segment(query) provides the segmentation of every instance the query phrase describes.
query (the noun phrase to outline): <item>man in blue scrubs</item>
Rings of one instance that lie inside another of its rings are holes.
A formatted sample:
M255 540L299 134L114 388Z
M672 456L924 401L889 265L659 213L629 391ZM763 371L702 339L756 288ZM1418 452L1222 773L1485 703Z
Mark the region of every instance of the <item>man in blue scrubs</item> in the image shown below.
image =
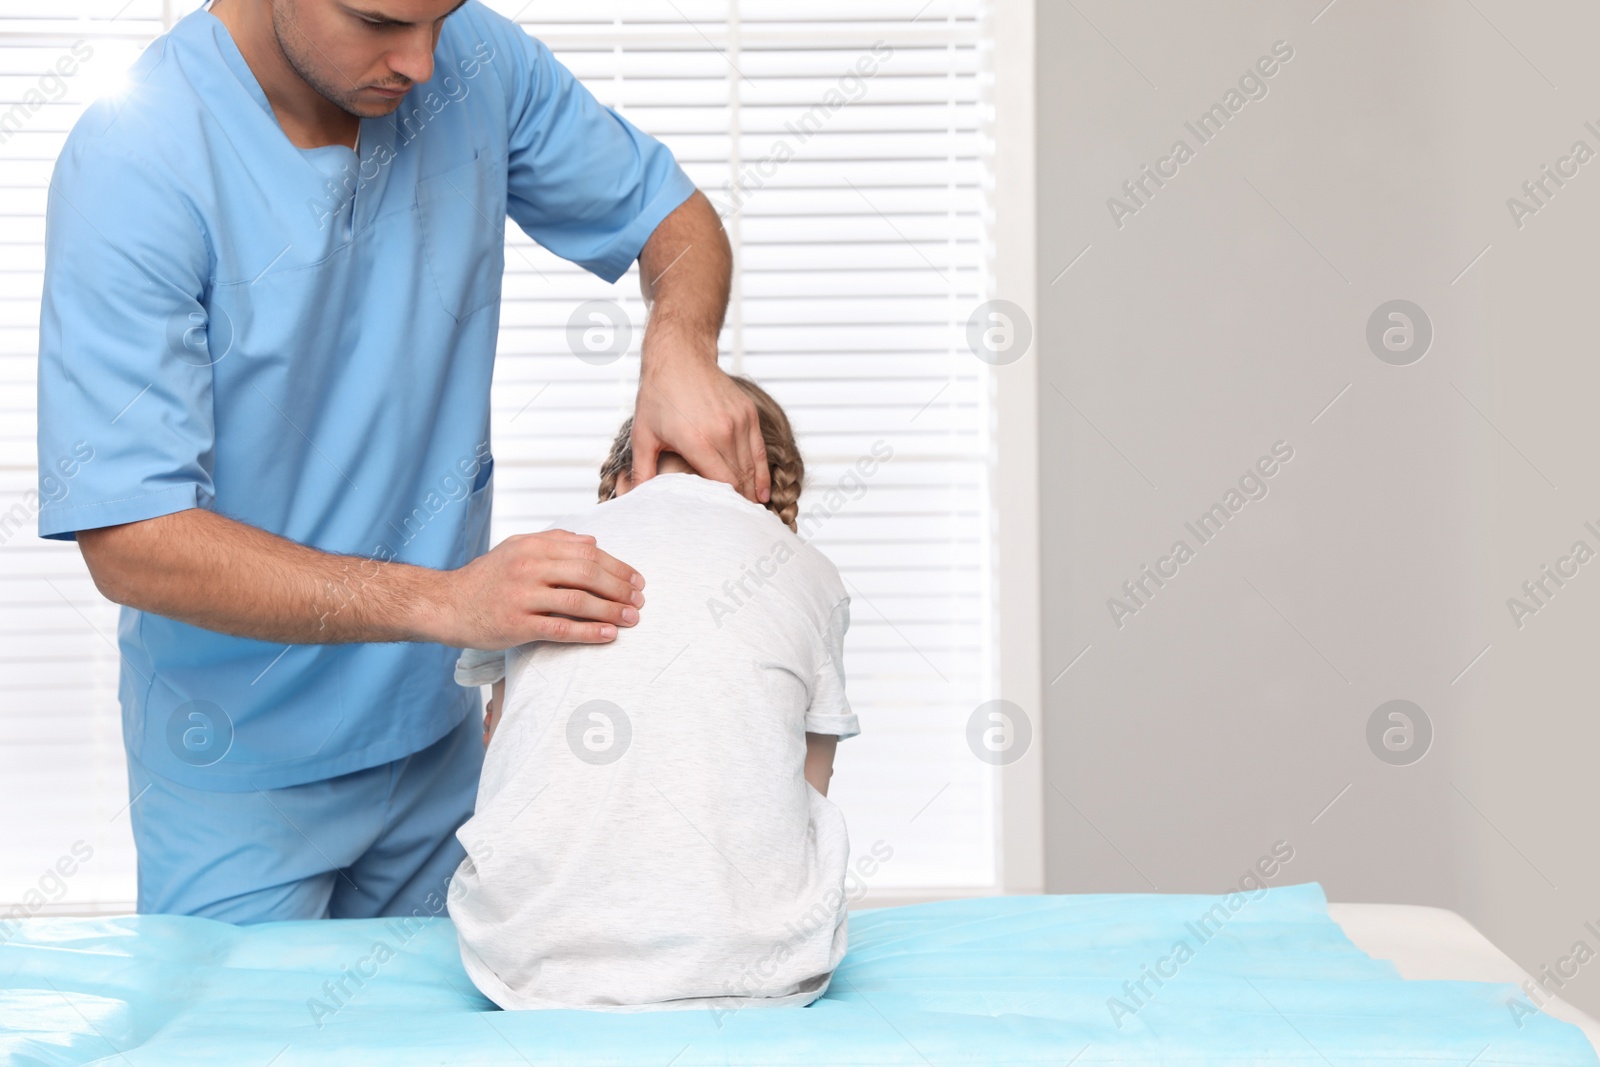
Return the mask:
M650 477L663 450L763 501L768 473L753 405L716 365L716 344L729 292L730 252L718 218L663 146L596 102L538 41L473 0L216 0L154 43L131 72L130 92L95 104L72 131L50 184L39 378L40 477L74 470L39 516L41 536L77 540L100 591L122 605L120 687L142 911L201 915L232 921L438 913L463 849L452 835L472 810L481 753L478 697L452 684L456 647L505 648L536 640L604 642L639 620L645 579L588 538L553 530L487 545L493 478L489 409L507 215L549 250L613 282L637 259L650 312L635 417L635 479Z

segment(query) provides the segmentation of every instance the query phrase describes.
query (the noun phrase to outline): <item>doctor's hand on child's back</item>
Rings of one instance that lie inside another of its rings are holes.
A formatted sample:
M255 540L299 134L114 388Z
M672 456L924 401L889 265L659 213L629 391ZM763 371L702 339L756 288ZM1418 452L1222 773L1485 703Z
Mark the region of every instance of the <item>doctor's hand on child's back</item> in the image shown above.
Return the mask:
M439 572L436 603L442 611L432 627L433 639L450 646L503 649L538 640L578 643L598 643L614 640L618 628L636 625L643 602L644 578L631 567L598 547L594 537L555 529L538 533L514 535L456 571Z

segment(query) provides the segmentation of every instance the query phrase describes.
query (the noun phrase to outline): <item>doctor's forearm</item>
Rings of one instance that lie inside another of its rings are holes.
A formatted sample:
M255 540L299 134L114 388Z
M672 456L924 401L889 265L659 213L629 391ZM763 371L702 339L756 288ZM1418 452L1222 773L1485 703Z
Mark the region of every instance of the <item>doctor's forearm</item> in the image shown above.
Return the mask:
M79 545L97 586L110 600L221 633L288 644L404 641L426 639L415 619L445 575L411 565L324 553L210 511L196 508L136 523L78 532Z
M639 255L641 292L650 310L642 356L647 365L660 356L692 351L715 361L718 337L727 310L731 285L732 254L726 233L709 200L698 190L659 224ZM660 343L670 333L674 344Z
M288 644L431 642L458 648L503 649L533 641L602 643L614 640L619 628L638 624L645 580L633 568L598 548L593 537L560 530L514 535L458 569L448 571L319 551L204 509L195 508L152 519L78 533L79 546L99 590L112 601L219 633Z
M670 451L682 457L699 476L727 483L755 503L770 500L770 475L758 413L751 397L718 366L718 339L730 296L732 257L726 233L709 201L697 191L658 225L639 256L642 291L650 310L642 351L640 383L632 430L634 484L654 478L660 453Z

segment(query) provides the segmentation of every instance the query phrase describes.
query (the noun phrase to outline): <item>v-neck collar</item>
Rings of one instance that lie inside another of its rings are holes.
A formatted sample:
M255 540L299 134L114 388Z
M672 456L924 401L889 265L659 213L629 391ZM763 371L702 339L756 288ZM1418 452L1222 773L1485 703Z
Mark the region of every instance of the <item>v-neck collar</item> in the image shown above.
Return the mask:
M355 148L338 144L306 148L295 145L284 130L266 94L226 25L212 13L209 2L194 12L192 17L202 19L216 43L220 55L234 77L269 118L280 136L321 174L337 173L346 165L360 162L362 145L370 146L378 140L367 131L368 119L360 117Z

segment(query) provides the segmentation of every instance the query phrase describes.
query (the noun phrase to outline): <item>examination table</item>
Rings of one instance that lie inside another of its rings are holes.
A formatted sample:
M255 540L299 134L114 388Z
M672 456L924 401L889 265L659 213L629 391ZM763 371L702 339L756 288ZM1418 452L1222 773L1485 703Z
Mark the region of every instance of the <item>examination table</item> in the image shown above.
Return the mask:
M1584 1030L1535 1008L1515 984L1521 973L1457 915L1425 908L1329 904L1315 883L1269 889L1256 898L1140 894L993 897L857 911L850 917L850 950L824 998L805 1008L669 1011L629 1014L571 1011L501 1012L475 991L461 968L449 919L302 921L238 927L203 919L156 916L24 919L0 945L0 1062L9 1065L196 1065L237 1067L578 1064L671 1067L741 1064L825 1065L1266 1065L1431 1064L1470 1067L1600 1065ZM1567 1018L1593 1025L1566 1006Z

